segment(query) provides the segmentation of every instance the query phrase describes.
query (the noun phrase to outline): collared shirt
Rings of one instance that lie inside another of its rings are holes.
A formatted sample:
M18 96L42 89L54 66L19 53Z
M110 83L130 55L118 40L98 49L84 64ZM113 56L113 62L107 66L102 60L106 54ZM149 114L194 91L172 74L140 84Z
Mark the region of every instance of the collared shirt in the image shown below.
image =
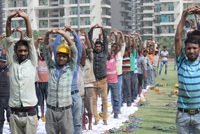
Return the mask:
M125 42L121 44L121 48L119 52L118 50L118 53L116 55L116 60L117 74L120 75L122 74L122 63L125 50L125 46L126 46ZM108 47L111 48L111 44L110 42Z
M93 49L89 49L85 50L87 51L87 56L85 65L84 70L84 78L83 76L84 80L84 86L87 87L93 87L93 82L95 82L95 78L93 70Z
M160 47L158 50L158 54L156 55L154 55L153 60L153 66L156 67L158 66L159 59L160 51Z
M49 52L49 45L44 45L44 49L43 51L46 63L48 67L49 71L49 75L48 90L47 104L56 107L64 107L68 106L72 104L71 90L71 86L74 73L77 62L77 50L74 44L71 46L69 46L69 47L71 51L71 59L69 63L69 64L64 65L61 69L62 70L58 78L58 80L56 76L57 68L57 64L53 61Z
M7 59L9 67L10 75L10 93L9 106L12 107L23 107L31 107L36 105L38 101L36 96L35 87L35 81L37 70L36 72L37 62L37 56L33 40L32 38L25 37L24 40L27 41L29 50L29 58L19 64L18 60L13 56L13 40L11 36L6 38L6 45L7 43L6 49Z
M95 51L95 48L93 51L94 58L93 59L93 68L95 76L96 79L104 77L108 76L107 75L107 69L106 65L108 52L108 45L107 38L105 30L102 30L103 36L103 43L102 41L103 47L102 45L103 49L102 52L99 53ZM93 39L92 41L93 35L93 29L91 29L88 34L89 39L92 46L94 46L93 43Z
M76 67L73 78L72 83L71 91L79 90L78 87L77 83L77 79L79 64L81 59L82 53L82 45L80 39L76 33L75 31L71 34L73 34L76 47L78 51L78 55ZM60 43L60 41L62 37L61 35L58 35L55 40L52 46L53 51L54 55L54 57L56 57L56 53L57 55L56 51Z
M167 56L168 55L168 51L161 51L161 55ZM162 61L167 61L167 57L162 57Z
M200 60L199 60L192 62L188 61L187 57L185 55L185 51L183 48L182 52L178 58L177 60L176 58L177 66L178 77L179 87L179 91L177 103L177 107L183 108L186 109L193 109L200 108L200 70Z
M107 61L107 79L108 83L117 83L118 82L118 78L116 64L116 57L115 56L117 55L114 55L111 59Z

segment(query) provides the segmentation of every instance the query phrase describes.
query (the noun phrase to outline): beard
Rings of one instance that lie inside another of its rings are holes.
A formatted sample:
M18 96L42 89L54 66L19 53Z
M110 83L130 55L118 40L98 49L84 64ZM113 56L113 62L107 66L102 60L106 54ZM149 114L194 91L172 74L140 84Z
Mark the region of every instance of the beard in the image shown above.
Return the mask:
M197 56L193 58L189 57L190 56L186 54L187 57L189 61L193 62L197 60L198 56L197 54Z

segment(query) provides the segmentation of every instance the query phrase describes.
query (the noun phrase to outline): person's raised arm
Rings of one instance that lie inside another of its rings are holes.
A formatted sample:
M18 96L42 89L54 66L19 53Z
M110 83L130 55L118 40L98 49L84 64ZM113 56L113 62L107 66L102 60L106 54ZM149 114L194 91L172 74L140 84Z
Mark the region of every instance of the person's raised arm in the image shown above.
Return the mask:
M77 34L76 31L75 31L69 26L65 26L64 32L65 31L66 32L67 31L73 34L74 38L74 40L76 47L78 51L78 55L77 64L79 64L81 59L82 53L82 45L80 39Z
M112 34L115 32L111 31L113 32L110 32L108 39L108 49L111 49L111 44L112 46L111 41Z
M182 51L182 41L181 40L184 26L185 26L187 16L190 14L191 14L190 9L191 8L186 8L188 9L183 10L182 16L180 21L177 27L176 33L175 36L175 52L177 60Z
M6 37L10 37L12 33L11 28L11 19L17 17L18 17L18 10L16 9L8 15L6 23Z
M56 29L56 31L55 29L56 33L62 35L68 44L71 51L71 57L70 64L70 68L74 71L76 67L77 62L78 52L75 45L73 45L73 41L69 38L71 37L68 37L65 31L60 29ZM82 50L82 45L81 48ZM75 32L74 30L73 32Z
M108 53L108 43L107 45L108 41L107 43L107 37L106 32L103 26L98 24L97 25L96 27L99 28L101 28L103 36L103 39L104 51L107 56Z
M19 9L18 12L18 16L23 18L25 22L26 26L26 31L27 37L32 38L32 31L30 21L28 15L21 9Z
M92 26L89 32L88 33L88 37L90 41L90 45L91 43L92 48L94 48L93 35L93 30L96 28L97 24L93 26Z
M29 50L29 57L32 63L36 68L37 64L37 57L36 50L34 44L34 42L32 36L32 31L30 22L29 17L22 9L19 9L18 12L18 16L23 18L25 22L26 26L26 33L28 38L23 39L26 40L28 44ZM19 30L18 28L17 30Z

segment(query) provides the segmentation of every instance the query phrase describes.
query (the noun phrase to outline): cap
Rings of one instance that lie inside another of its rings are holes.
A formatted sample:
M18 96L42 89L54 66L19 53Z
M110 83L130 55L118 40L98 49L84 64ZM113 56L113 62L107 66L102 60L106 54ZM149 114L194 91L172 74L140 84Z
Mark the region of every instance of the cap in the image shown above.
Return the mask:
M2 54L0 58L0 60L7 61L6 54Z

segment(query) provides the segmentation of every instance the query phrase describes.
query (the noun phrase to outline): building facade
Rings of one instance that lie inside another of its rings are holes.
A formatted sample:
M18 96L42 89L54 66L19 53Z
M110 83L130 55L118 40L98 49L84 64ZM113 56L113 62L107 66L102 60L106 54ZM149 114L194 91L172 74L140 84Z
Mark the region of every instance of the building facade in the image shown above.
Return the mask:
M115 28L121 31L125 34L130 34L132 31L132 0L111 0L111 18L112 16L111 20L111 24L112 28Z
M39 31L41 33L45 33L47 30L55 28L62 28L65 26L70 26L74 29L78 29L78 11L77 0L5 0L5 5L4 9L5 13L5 18L11 12L15 9L19 9L20 8L24 10L29 16L29 18L31 22L32 29L35 30ZM89 31L90 27L96 24L102 24L107 31L110 31L111 27L111 14L109 13L111 8L111 4L109 0L79 0L80 2L80 28L85 28L87 32ZM12 23L12 28L14 28L18 26L24 30L25 30L25 24L22 18L13 18ZM94 33L94 37L98 37L99 30L95 30ZM19 38L19 33L14 33L14 38ZM55 35L51 36L55 38Z

